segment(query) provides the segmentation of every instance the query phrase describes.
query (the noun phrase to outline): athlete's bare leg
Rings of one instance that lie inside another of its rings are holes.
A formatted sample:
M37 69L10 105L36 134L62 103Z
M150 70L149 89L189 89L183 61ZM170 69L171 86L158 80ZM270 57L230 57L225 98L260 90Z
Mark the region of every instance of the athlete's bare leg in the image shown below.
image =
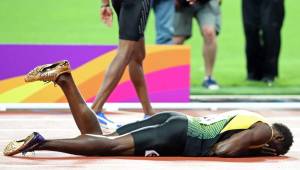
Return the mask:
M118 52L117 56L113 60L108 69L106 73L101 87L98 93L92 106L92 109L96 112L101 112L104 104L109 96L115 88L120 80L124 72L126 67L130 62L135 60L136 53L139 55L144 52L139 51L145 49L139 49L143 43L144 40L136 41L124 40L120 40ZM135 75L131 76L132 80L134 84L141 102L142 102L145 113L152 114L153 112L148 98L146 86L144 80L144 75L142 71L142 66L139 61L139 64L132 64L131 69L139 71ZM138 75L142 78L137 78Z
M86 104L85 100L82 97L78 89L75 84L71 74L67 73L59 76L56 82L61 88L63 91L69 103L70 108L78 128L82 134L88 134L86 133L93 134L102 134L102 132L99 124L95 114Z
M134 85L136 92L139 98L143 108L144 113L147 115L153 115L155 114L150 103L147 91L147 88L144 75L143 66L143 61L145 57L145 48L144 39L142 39L138 41L136 45L134 56L131 60L129 64L129 71L131 80Z
M68 100L73 116L78 127L81 132L81 135L75 138L71 139L67 139L47 140L34 150L46 150L63 152L73 154L90 156L93 155L132 155L134 152L134 144L133 139L131 135L117 136L113 137L101 136L102 132L98 122L95 114L86 104L84 100L80 94L74 82L72 77L70 73L65 73L58 77L56 82L62 89L64 93Z
M46 150L55 151L73 154L77 155L92 156L96 156L117 155L119 156L124 155L134 155L134 143L132 135L128 134L123 136L110 137L97 135L84 134L72 139L65 139L47 140L37 148L34 150Z

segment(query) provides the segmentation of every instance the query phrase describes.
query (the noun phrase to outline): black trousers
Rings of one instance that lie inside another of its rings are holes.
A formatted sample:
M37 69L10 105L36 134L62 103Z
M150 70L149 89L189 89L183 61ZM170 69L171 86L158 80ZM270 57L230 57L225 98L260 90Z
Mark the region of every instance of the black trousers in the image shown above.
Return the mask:
M283 22L284 16L284 0L243 0L242 3L243 23L246 40L246 50L247 72L248 79L255 80L261 80L267 78L272 80L276 77L278 77L278 63L281 44L281 30Z

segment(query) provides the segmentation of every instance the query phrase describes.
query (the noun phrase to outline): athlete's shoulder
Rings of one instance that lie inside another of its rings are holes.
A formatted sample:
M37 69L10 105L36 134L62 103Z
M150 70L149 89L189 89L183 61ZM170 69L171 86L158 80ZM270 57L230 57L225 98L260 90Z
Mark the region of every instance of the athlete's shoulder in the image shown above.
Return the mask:
M255 112L253 112L245 110L235 110L231 111L223 113L223 115L231 118L229 123L226 125L222 131L223 132L225 132L231 130L244 129L248 129L254 125L255 123L260 122L264 123L268 125L269 125L268 121L261 115Z
M256 117L261 119L265 119L264 116L257 112L247 110L243 110L239 109L241 110L233 110L225 112L222 114L234 115L238 115L242 116L243 114L243 116Z

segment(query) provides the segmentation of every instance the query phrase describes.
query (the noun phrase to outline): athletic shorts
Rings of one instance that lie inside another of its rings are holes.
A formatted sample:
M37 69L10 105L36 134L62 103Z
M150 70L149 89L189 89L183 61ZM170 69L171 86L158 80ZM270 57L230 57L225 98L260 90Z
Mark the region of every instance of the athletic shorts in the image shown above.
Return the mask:
M196 4L192 6L179 9L176 11L174 19L174 35L180 36L184 36L187 38L191 37L192 31L192 19L195 17L201 29L205 26L213 26L215 29L217 35L220 31L221 27L221 14L220 10L219 1L217 0L210 0L210 1L204 4Z
M119 38L123 40L128 40L137 41L144 37L144 32L148 17L150 8L150 0L112 0L112 4L118 17L119 29Z
M173 112L163 112L155 115L145 120L132 123L123 126L117 129L117 134L122 135L128 133L132 135L134 140L135 148L135 155L140 156L145 156L149 153L156 153L153 155L160 156L179 156L183 154L187 137L188 121L186 115L181 113Z

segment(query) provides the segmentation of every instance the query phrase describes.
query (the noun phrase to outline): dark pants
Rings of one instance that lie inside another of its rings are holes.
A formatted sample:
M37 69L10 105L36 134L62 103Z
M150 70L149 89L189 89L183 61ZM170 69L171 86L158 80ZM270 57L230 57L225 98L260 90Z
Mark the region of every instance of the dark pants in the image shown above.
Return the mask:
M247 68L248 79L255 80L261 80L266 78L273 79L278 76L278 62L280 50L281 42L281 34L280 34L283 22L284 16L284 0L243 0L242 3L243 18L244 30L246 38L246 46Z
M124 134L129 133L133 136L135 148L135 156L144 156L146 151L154 150L156 152L161 156L179 156L183 154L187 137L188 120L185 114L174 112L162 112L156 114L153 116L141 121L131 123L123 126L119 128L116 132L120 135Z

